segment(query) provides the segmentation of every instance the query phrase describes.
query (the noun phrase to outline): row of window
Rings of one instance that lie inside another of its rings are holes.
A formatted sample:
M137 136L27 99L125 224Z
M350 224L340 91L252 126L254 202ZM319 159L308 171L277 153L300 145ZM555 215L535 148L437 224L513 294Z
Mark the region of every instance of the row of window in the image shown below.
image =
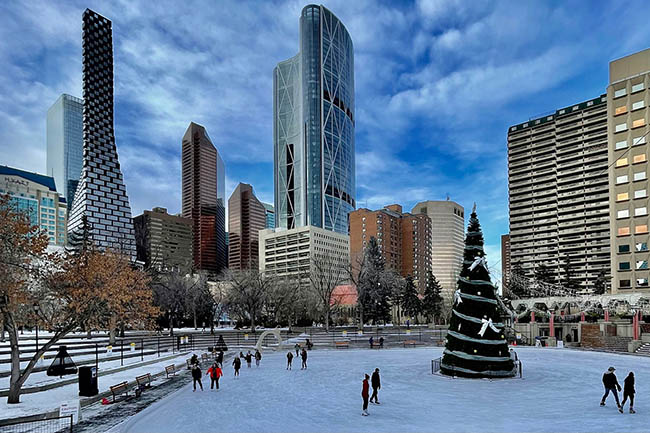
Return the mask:
M634 190L634 199L644 198L647 197L647 190L645 189ZM616 201L619 202L629 200L629 194L628 192L624 192L622 193L618 193L616 197Z
M639 207L634 209L634 215L635 217L640 216L644 216L648 214L647 207ZM617 219L621 219L628 218L630 217L630 213L629 209L624 209L622 210L618 210L617 213Z
M637 172L633 173L633 180L636 181L646 180L647 179L647 175L646 171L639 171L641 172ZM629 179L628 175L621 175L616 177L616 185L628 183Z
M648 246L647 242L637 242L635 245L635 251L638 252L647 252L648 250ZM629 253L630 251L630 245L628 244L623 244L618 246L618 252L622 254Z
M640 154L636 155L633 156L632 161L633 164L642 163L647 161L647 157L645 153L644 154ZM622 157L624 158L619 158L616 162L616 167L620 167L627 166L629 163L629 159L626 157Z
M639 145L646 144L646 136L642 136L640 137L632 137L632 145L634 146ZM624 149L628 147L628 141L626 140L622 140L615 143L615 149L618 150Z
M645 225L636 225L635 228L634 234L644 234L648 233L648 225L644 224ZM617 232L618 236L628 236L632 233L630 227L620 227Z
M639 101L633 102L631 107L631 111L633 111L644 108L645 107L645 103L644 99ZM627 113L627 105L623 105L616 108L615 111L614 115L616 116L621 115Z
M634 84L631 89L631 93L635 93L641 91L645 89L644 83L642 82L640 83ZM627 90L626 88L622 88L614 91L614 98L617 98L622 97L627 95Z
M637 278L636 282L636 286L639 287L647 287L648 285L648 279L649 278L646 277L642 278ZM627 289L631 288L631 280L627 279L625 279L619 281L619 287L622 289L629 288Z
M637 261L636 262L636 270L647 270L648 268L648 261L646 260L639 260ZM631 267L630 262L619 262L619 270L622 271L626 271L631 270Z
M617 133L626 131L628 128L627 122L623 122L616 125L615 126L615 132ZM645 126L646 123L644 118L639 119L635 120L632 123L632 129Z

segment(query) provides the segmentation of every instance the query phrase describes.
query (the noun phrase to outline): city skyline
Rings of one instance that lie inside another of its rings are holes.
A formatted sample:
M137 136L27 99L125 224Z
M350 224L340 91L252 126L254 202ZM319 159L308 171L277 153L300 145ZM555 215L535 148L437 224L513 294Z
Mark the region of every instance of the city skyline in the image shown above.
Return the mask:
M468 209L475 200L485 232L489 264L499 269L499 235L508 232L506 128L567 103L584 100L606 91L608 61L648 48L647 30L639 23L643 14L638 7L616 12L604 3L600 8L577 3L565 6L540 5L535 13L515 4L466 5L450 4L448 8L435 7L436 3L410 3L389 6L369 3L322 2L344 22L355 43L357 103L357 207L381 207L396 202L407 208L422 200L444 200L446 194ZM22 104L6 104L0 111L1 163L45 174L45 123L47 108L63 93L81 96L80 30L77 22L85 7L94 8L115 22L116 90L116 142L134 215L154 206L165 206L174 214L180 211L180 154L177 143L188 122L195 119L209 130L228 164L227 197L239 181L253 184L263 202L273 202L272 149L272 68L279 61L294 55L298 33L295 23L305 3L252 4L221 3L199 19L214 20L213 14L226 14L227 18L218 21L224 28L190 35L170 24L177 19L169 6L151 14L139 5L85 3L59 5L3 4L0 35L7 37L19 27L25 39L0 49L0 57L9 68L0 81L0 93ZM253 36L228 28L257 27L262 31ZM499 26L509 20L517 21L512 31ZM583 33L580 29L597 25L600 32ZM624 29L615 27L620 18L631 24ZM167 35L153 25L161 19ZM616 29L617 39L611 42L606 36ZM191 88L198 76L205 85ZM248 16L251 8L258 10L254 20ZM512 85L511 74L518 76L517 85ZM377 14L363 13L375 6Z

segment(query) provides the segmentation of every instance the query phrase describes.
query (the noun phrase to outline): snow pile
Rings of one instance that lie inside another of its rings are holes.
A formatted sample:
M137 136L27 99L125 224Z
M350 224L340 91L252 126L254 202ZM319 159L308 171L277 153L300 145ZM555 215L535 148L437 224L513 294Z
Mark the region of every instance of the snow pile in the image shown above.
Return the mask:
M265 352L260 367L242 368L241 377L234 379L231 365L226 365L219 392L209 391L209 380L204 380L204 391L193 392L190 384L114 428L113 432L179 432L224 431L258 432L423 431L573 432L578 431L608 432L613 431L628 432L647 431L650 424L650 405L646 396L650 395L650 358L603 353L544 348L518 348L524 367L524 379L488 380L454 379L431 374L431 359L441 356L442 348L381 350L316 350L309 352L308 370L301 372L299 360L294 359L293 371L286 371L286 352ZM629 370L635 371L637 393L636 414L619 414L611 396L606 407L598 407L603 391L601 380L603 372L611 365L615 366L620 383ZM382 385L379 395L380 406L370 405L370 417L362 417L361 381L364 373L371 373L376 366L381 369Z

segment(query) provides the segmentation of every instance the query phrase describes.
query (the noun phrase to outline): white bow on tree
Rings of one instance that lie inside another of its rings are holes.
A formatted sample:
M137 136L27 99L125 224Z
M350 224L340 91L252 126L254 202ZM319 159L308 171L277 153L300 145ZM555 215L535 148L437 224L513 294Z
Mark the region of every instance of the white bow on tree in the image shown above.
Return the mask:
M454 304L458 304L462 303L461 293L460 289L457 289L454 293Z
M483 318L484 319L481 319L482 322L482 326L478 333L482 338L488 327L489 326L493 331L498 332L498 330L495 326L492 321L492 319L487 320Z
M473 262L470 266L469 270L472 271L478 266L480 265L484 267L486 271L490 271L488 269L487 262L485 257L476 257Z

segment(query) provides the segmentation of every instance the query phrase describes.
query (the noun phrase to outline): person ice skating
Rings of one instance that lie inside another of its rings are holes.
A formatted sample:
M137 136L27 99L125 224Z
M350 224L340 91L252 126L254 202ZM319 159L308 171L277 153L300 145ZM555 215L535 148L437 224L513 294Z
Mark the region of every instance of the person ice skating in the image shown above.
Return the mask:
M293 357L295 356L293 354L290 350L287 354L287 370L291 370Z
M256 367L259 367L262 356L259 350L256 350L256 352L254 356L255 357Z
M620 405L617 391L621 391L621 387L617 380L614 372L615 368L613 366L609 367L607 372L603 374L602 382L603 382L605 388L605 392L600 403L600 406L605 406L605 401L610 392L614 395L615 401L620 411L621 407Z
M217 355L216 358L218 364L221 365L223 364L224 354L223 350L220 350Z
M245 357L242 351L240 351L239 357L241 358L245 358Z
M245 357L245 359L247 363L247 367L251 369L252 359L253 356L249 349Z
M372 336L369 339L370 350L371 349L373 349L374 345L374 340Z
M198 365L199 363L198 356L195 354L193 354L190 360L190 363L191 365L196 364Z
M234 368L234 376L239 376L239 371L241 367L241 358L237 357L235 357L232 364Z
M633 409L634 404L634 400L635 388L634 386L635 382L634 373L630 372L624 380L623 393L623 400L619 409L619 412L623 413L623 409L628 398L629 398L630 402L630 406L629 411L630 415L635 413L634 407Z
M362 391L361 395L363 399L363 410L362 415L364 416L368 416L369 414L367 410L368 406L369 392L369 382L368 384L369 375L365 373L365 377L362 383Z
M300 345L301 344L297 343L294 346L295 352L296 350L296 355L294 356L299 357L300 355Z
M382 349L384 344L384 340L383 335L381 338L380 336L379 343L379 348Z
M192 368L193 388L193 392L197 391L196 390L196 387L197 381L200 386L201 391L203 391L203 389L201 379L202 373L200 368L198 364L192 364Z
M373 391L373 392L370 398L370 402L372 403L374 398L374 403L378 405L380 404L378 400L378 391L381 387L380 379L379 368L376 368L372 375L371 380L371 384Z
M303 348L301 353L302 363L301 370L303 369L307 369L307 356L308 358L307 352L305 348Z
M216 390L219 390L219 379L223 374L221 369L218 363L215 361L213 365L208 370L206 374L210 377L211 381L210 390L211 388L212 390L216 383Z
M312 344L309 339L306 339L305 345L306 345L307 350L311 350L313 346L313 342Z

